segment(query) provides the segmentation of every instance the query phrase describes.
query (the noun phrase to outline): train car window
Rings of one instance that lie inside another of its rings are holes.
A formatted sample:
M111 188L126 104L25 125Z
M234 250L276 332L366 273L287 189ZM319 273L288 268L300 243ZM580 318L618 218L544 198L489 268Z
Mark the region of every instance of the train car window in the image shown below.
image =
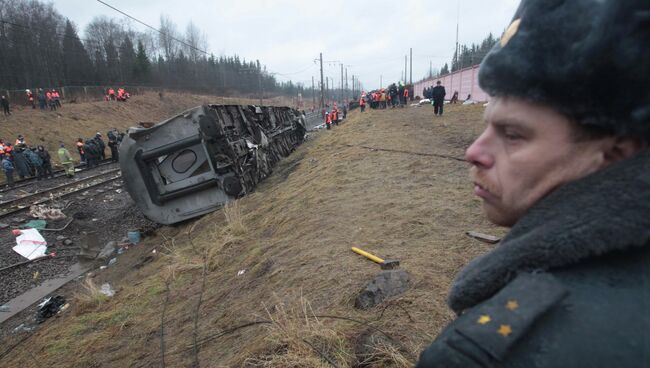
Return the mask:
M194 164L197 160L197 156L195 152L191 150L187 149L182 151L173 159L172 163L172 167L174 171L180 174L187 172Z

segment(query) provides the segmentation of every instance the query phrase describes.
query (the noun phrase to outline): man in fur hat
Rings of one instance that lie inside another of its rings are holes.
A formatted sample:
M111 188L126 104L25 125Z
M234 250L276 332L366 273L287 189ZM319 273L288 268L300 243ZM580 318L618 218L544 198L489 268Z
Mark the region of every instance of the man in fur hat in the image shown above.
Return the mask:
M493 97L484 114L485 130L466 151L466 160L471 163L474 192L481 199L486 217L495 224L511 227L510 232L494 250L472 261L458 274L449 293L448 304L458 316L421 355L418 367L637 367L650 365L650 148L650 74L647 69L650 64L650 9L647 0L523 0L506 32L484 60L479 71L480 86Z

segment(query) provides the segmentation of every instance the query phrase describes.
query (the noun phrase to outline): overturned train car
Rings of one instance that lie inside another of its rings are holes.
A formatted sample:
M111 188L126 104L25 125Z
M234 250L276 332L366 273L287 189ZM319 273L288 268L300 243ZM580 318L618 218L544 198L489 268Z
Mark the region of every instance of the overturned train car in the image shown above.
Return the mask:
M120 164L126 189L142 211L149 219L162 224L172 224L211 212L231 200L249 193L258 182L270 174L274 165L282 158L290 154L303 140L305 132L304 117L296 110L286 107L266 107L238 105L204 105L186 111L168 120L147 128L138 127L129 129L120 146Z

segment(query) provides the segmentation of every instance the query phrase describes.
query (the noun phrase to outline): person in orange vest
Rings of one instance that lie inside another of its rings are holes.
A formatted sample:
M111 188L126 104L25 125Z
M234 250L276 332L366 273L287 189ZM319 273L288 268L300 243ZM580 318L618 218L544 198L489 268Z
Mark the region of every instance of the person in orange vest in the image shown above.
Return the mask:
M3 150L6 155L10 155L11 157L13 149L11 143L6 143L4 146Z
M338 111L336 107L332 110L331 115L331 122L336 125L338 125Z
M109 99L111 100L115 100L115 90L113 88L109 88L108 91Z
M404 90L404 99L406 103L408 103L409 97L409 89L407 86Z
M48 90L46 94L47 102L49 106L51 111L53 110L55 111L57 107L56 103L54 99L53 91L52 90Z
M54 100L55 105L60 108L61 107L60 98L59 92L57 90L53 90L52 96Z
M366 103L365 98L362 96L360 99L359 103L360 107L360 111L363 112L364 112Z
M125 101L124 94L124 90L123 88L119 88L117 92L117 100L120 101Z

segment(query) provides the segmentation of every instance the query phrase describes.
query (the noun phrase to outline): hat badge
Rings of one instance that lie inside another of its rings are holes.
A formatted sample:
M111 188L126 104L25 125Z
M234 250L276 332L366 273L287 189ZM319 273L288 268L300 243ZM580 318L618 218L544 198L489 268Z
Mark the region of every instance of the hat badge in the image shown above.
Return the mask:
M504 33L500 41L500 43L501 47L505 47L509 42L513 36L517 33L521 20L522 19L518 18L511 23Z

